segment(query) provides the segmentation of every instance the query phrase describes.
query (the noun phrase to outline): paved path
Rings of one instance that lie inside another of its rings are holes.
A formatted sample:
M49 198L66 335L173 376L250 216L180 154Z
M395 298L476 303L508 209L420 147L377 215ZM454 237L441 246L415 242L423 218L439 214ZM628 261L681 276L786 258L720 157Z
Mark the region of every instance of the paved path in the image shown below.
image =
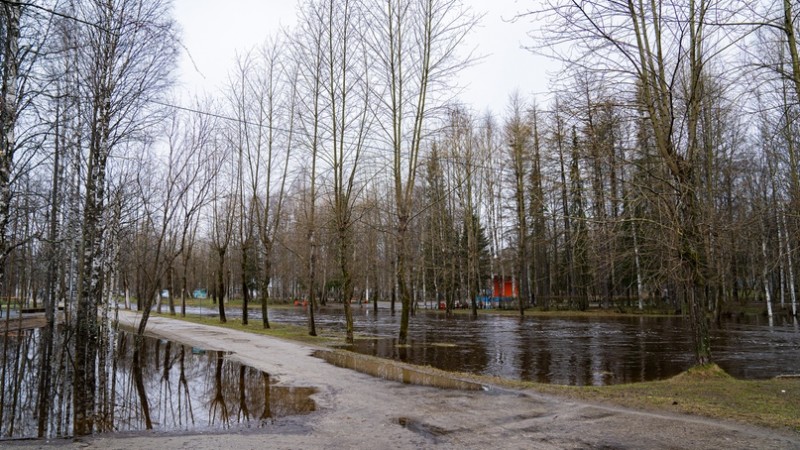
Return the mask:
M148 328L150 334L210 350L224 350L243 363L265 371L294 386L314 386L320 390L314 396L319 410L306 416L279 419L274 425L264 429L229 433L195 434L166 434L144 433L107 437L99 436L68 444L74 448L191 448L206 449L229 448L317 448L332 449L351 448L374 449L414 448L589 449L800 449L800 435L681 415L650 413L573 401L529 392L492 389L486 392L447 390L388 381L334 366L312 356L313 347L274 338L158 317L151 317ZM120 322L133 326L138 319L137 313L120 312ZM29 447L48 447L37 441L17 444ZM67 444L62 440L53 445Z

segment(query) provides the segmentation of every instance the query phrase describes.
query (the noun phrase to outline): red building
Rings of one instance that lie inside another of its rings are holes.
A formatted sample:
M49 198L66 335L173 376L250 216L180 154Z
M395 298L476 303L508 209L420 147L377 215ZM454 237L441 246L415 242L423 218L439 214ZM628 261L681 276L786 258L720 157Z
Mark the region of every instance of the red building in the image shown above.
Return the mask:
M502 277L497 275L493 277L493 282L492 297L497 298L518 298L519 294L519 290L516 281L513 277Z
M484 291L484 295L479 295L476 299L480 308L501 308L506 309L512 307L519 297L519 287L514 277L508 277L494 276L492 280L492 288L490 296L488 288Z

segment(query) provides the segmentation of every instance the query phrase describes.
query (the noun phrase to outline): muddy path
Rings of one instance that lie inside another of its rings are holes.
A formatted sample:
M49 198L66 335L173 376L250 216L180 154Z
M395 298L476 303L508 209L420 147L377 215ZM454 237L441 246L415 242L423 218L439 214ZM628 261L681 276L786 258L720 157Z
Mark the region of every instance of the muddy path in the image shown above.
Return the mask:
M150 317L148 334L202 348L230 352L230 357L275 376L282 382L316 388L317 411L308 415L280 419L265 428L196 434L144 433L118 435L99 435L75 441L20 441L7 444L32 448L46 448L53 445L81 448L191 448L206 449L229 448L422 448L629 449L702 449L715 448L738 449L800 449L800 434L759 428L685 415L645 412L610 406L573 401L528 391L519 391L490 387L481 391L437 388L389 381L330 364L312 355L317 349L312 346L259 335L190 323L161 317ZM122 325L134 326L138 320L137 313L120 311Z

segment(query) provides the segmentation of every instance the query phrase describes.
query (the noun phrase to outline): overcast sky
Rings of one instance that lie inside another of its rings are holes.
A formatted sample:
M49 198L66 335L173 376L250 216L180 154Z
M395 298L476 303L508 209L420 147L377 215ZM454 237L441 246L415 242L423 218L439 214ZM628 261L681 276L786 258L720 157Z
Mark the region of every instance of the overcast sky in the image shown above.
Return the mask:
M263 42L267 36L278 31L282 27L291 27L295 24L296 2L289 0L230 0L224 3L217 0L175 0L175 16L182 30L185 49L181 55L179 80L185 92L217 91L225 82L237 51L243 52ZM516 13L534 4L533 0L466 0L476 13L486 13L480 25L471 35L468 46L485 57L480 63L463 71L459 84L465 87L460 99L479 113L488 108L497 113L504 113L509 95L516 88L524 95L546 91L548 74L545 69L554 65L520 47L530 43L525 33L534 25L528 22L509 23Z

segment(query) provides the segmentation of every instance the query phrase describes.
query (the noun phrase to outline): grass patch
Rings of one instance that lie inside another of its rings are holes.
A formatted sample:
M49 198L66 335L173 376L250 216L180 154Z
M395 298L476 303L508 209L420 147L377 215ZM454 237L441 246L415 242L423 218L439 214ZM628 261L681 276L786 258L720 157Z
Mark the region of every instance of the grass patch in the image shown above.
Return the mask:
M528 384L528 388L581 400L604 401L624 406L650 410L670 411L736 421L765 427L790 429L800 433L800 379L740 380L733 378L715 364L707 366L695 367L668 380L595 387L582 387L536 384Z
M203 299L186 298L186 307L200 307L214 310L218 309L218 305L211 297ZM281 309L294 307L292 302L282 300L270 299L268 305L269 309ZM226 299L224 304L226 309L241 309L243 304L243 300L239 298L234 299ZM248 304L248 310L261 310L261 302L259 299L251 300ZM180 310L181 304L180 298L176 298L175 301L176 310ZM168 307L168 299L162 300L162 308Z
M296 341L322 346L331 346L344 344L344 337L334 333L327 333L317 327L318 336L309 336L307 327L271 322L269 329L264 329L261 321L251 321L245 326L240 318L234 318L228 319L226 323L220 323L219 318L204 316L187 314L187 317L174 316L166 314L155 314L153 315L174 319L183 320L194 323L231 329Z

